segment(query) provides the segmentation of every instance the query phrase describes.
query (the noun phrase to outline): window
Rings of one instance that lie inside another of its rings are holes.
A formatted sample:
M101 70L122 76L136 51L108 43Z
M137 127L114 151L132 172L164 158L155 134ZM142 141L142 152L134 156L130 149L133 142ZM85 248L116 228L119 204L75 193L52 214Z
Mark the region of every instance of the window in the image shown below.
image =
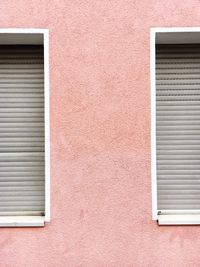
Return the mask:
M0 227L25 226L44 226L44 222L50 220L50 191L49 150L49 92L48 69L48 30L2 29L0 32Z
M159 224L200 224L200 28L170 28L156 29L151 30L151 82L152 112L151 120L152 132L151 145L152 143L152 181L153 219L158 220Z

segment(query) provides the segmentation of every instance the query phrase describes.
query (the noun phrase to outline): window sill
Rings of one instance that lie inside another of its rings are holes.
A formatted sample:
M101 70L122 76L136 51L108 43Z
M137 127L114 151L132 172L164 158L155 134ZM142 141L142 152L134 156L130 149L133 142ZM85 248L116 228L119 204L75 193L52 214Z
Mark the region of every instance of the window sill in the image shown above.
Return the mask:
M45 217L43 216L0 216L0 227L44 227L44 225Z
M192 215L158 215L158 224L161 225L200 225L200 215L196 215L194 214Z

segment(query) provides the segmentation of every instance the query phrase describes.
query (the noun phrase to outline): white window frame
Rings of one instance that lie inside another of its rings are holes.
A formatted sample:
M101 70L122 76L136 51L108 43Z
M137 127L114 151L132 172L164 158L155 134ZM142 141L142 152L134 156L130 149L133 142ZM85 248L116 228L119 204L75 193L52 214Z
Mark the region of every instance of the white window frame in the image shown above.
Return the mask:
M37 43L37 36L42 36L43 43L44 49L44 98L44 102L45 134L45 216L0 216L0 227L25 227L40 226L44 226L44 222L50 222L50 108L49 69L49 29L38 29L32 28L28 29L22 28L3 28L5 29L0 29L0 44L34 44ZM36 41L31 43L31 39ZM2 42L1 40L2 35Z
M158 215L157 200L157 179L156 156L156 78L155 74L156 64L155 60L156 56L156 51L155 47L157 42L166 44L167 43L200 43L200 27L171 27L167 28L150 28L150 68L151 90L151 172L152 194L152 220L158 220L160 225L173 225L200 224L200 215L199 211L193 210L190 214L182 212L171 210L170 215L166 214ZM170 34L170 33L178 33L175 35Z

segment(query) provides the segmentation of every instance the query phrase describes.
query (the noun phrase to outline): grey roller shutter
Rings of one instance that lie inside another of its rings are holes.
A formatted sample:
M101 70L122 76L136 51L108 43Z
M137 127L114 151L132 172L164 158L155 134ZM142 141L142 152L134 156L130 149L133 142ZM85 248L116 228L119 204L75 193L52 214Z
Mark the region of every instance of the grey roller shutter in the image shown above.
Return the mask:
M44 159L44 65L43 46L35 45L36 46L29 45L23 46L10 45L6 46L0 46L0 215L44 215L45 197L44 186L45 182Z
M156 45L156 128L157 150L157 171L158 205L158 210L200 210L200 44L188 45L184 44L178 45L169 44L167 45Z

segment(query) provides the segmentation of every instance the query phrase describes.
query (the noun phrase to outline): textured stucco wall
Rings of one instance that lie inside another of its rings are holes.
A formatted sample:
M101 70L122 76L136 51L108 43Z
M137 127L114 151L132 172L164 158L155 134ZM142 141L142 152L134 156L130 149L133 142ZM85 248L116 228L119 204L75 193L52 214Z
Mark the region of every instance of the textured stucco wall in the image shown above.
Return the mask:
M64 0L9 0L0 2L0 27L27 27L49 28L50 32L51 124L51 160L52 182L52 221L43 229L0 229L0 266L17 267L47 267L79 267L174 266L199 266L200 258L200 227L159 227L151 219L150 137L150 129L149 34L150 27L179 26L200 26L200 1L190 0L181 1L177 0Z

